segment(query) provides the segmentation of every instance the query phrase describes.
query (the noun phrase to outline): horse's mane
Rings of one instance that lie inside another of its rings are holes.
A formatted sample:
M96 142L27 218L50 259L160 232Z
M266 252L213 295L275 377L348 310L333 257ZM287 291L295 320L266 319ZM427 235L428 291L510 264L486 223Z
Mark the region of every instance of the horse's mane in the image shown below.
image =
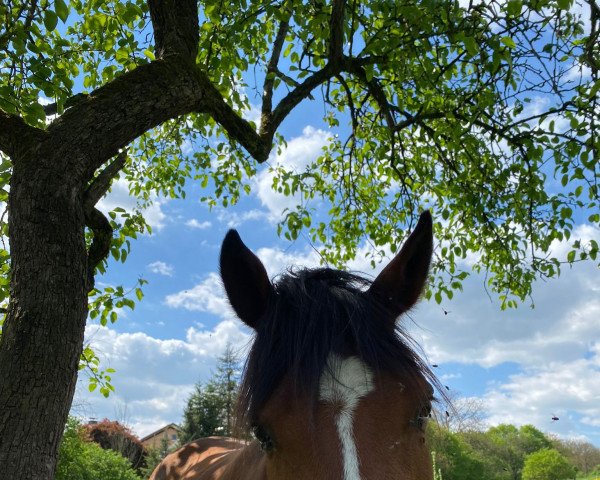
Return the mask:
M435 385L439 385L433 374L415 351L416 344L385 307L366 291L372 282L356 274L327 268L291 270L274 281L266 312L256 327L256 335L245 367L240 389L238 408L238 419L242 426L249 426L256 422L258 413L285 376L291 381L298 395L307 395L314 403L318 397L319 381L327 363L328 354L355 355L376 372L385 372L397 375L407 381L423 376ZM423 392L423 396L429 396L431 392Z

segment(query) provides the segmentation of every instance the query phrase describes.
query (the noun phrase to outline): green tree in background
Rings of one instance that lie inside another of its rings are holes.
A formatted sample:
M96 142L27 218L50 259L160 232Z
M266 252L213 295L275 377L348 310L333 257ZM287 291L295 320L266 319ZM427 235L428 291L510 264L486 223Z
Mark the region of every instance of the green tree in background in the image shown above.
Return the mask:
M593 470L600 470L600 449L588 442L577 439L566 439L552 438L553 448L557 450L573 465L574 465L579 473L585 475L591 474Z
M531 425L526 425L518 428L513 425L504 424L490 428L486 433L491 442L493 455L497 458L502 466L508 472L510 480L520 480L525 458L529 454L545 448L550 448L552 445L542 432Z
M104 323L117 320L119 308L132 307L142 291L121 287L96 288L94 278L106 269L108 255L125 262L134 238L149 227L139 213L115 209L106 218L95 206L117 176L127 181L142 208L156 196L183 197L188 179L205 187L204 201L210 206L231 204L250 191L250 179L260 167L274 170L274 189L302 200L282 217L280 233L293 240L305 229L329 263L338 265L353 257L366 240L376 247L371 253L374 263L386 253L386 244L395 252L422 207L432 210L438 247L432 267L434 299L452 296L473 269L486 272L490 288L499 294L504 309L529 296L534 279L557 276L563 263L598 258L598 243L574 236L575 223L599 224L598 158L599 22L597 1L583 0L590 9L589 35L571 10L572 0L524 0L461 3L453 0L284 1L107 0L12 0L0 3L0 198L11 214L0 216L0 229L10 242L0 250L0 306L6 314L0 339L0 463L7 478L51 478L81 363L93 371L91 387L109 395L111 383L82 344L88 314ZM299 172L276 163L264 166L273 148L284 146L279 127L301 102L317 98L332 136L324 154ZM252 103L260 104L257 123L246 120ZM567 242L564 258L550 248L554 241ZM316 213L316 205L324 206L327 216Z
M182 444L199 438L211 436L233 436L233 417L237 396L240 371L239 359L235 353L232 346L228 344L224 352L218 359L216 372L206 384L198 383L189 399L184 411L184 416L179 439Z
M531 454L526 457L523 470L522 480L568 480L575 479L576 473L574 466L569 463L565 457L560 454L557 450L547 448L538 451Z
M85 439L85 434L78 421L71 418L68 423L60 446L56 474L56 480L140 480L129 461L121 455L111 450L105 450L98 445Z
M483 480L495 480L494 472L480 459L478 454L472 448L461 436L447 429L432 422L428 426L428 443L430 448L435 452L436 468L443 480L470 480L474 479Z

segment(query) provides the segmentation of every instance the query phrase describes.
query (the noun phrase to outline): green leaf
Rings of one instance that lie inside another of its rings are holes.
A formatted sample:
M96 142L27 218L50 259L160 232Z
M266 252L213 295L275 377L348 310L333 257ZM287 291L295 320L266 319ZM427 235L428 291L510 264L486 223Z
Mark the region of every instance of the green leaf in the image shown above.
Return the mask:
M58 17L54 11L48 9L48 10L45 11L44 16L44 24L46 28L49 32L54 30L56 28L58 21Z
M501 43L502 43L509 48L514 49L512 48L516 48L516 44L514 40L510 37L506 36L500 39Z
M147 49L146 48L143 52L144 55L148 58L153 61L155 60L155 56L153 52L151 50Z
M522 1L520 0L509 0L507 4L507 8L506 10L508 14L509 15L515 17L521 14L522 6Z
M65 23L69 15L69 8L66 3L62 0L55 0L55 9L56 13L63 23Z

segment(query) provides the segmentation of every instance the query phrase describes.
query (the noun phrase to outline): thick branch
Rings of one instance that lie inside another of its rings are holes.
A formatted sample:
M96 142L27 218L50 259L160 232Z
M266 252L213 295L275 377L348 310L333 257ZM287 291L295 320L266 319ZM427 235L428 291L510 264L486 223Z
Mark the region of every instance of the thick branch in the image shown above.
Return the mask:
M195 61L198 51L199 34L198 7L196 0L148 0L148 4L152 23L154 30L156 58L162 58L169 55L179 55L190 60Z
M79 93L74 95L66 100L64 106L65 108L69 108L74 106L81 101L87 98L87 94L83 93ZM48 116L55 115L58 111L58 107L57 102L42 106L47 117Z
M267 116L271 114L272 110L272 100L274 83L276 74L278 71L278 63L284 41L288 31L289 23L286 21L280 23L279 27L273 46L272 54L267 66L267 73L263 87L262 110L262 115Z
M88 211L92 209L96 204L106 193L110 187L112 181L124 166L128 155L124 149L112 162L107 165L88 187L84 196L84 210Z
M332 12L330 18L330 37L328 57L330 64L338 64L342 61L344 36L344 12L346 4L346 0L333 0L332 5Z
M124 166L126 159L126 152L122 151L113 162L106 166L88 187L84 195L83 203L86 226L91 229L93 235L93 239L88 252L87 269L87 289L89 293L94 287L94 275L96 266L104 260L109 255L112 238L113 230L108 219L94 206L98 201L108 190L113 179Z
M0 150L10 157L14 161L21 156L24 151L30 148L33 144L33 139L38 140L44 133L43 131L34 127L27 125L23 119L16 115L10 114L0 110Z
M175 55L139 67L118 77L110 83L91 93L87 98L66 111L49 126L48 133L64 138L65 157L73 164L68 166L74 175L81 175L86 183L99 167L140 135L166 121L188 113L199 112L209 113L252 155L259 160L265 159L269 149L259 137L250 124L235 113L212 84L205 73L192 64Z
M95 207L85 213L85 218L86 226L92 230L93 235L93 239L88 252L87 269L87 291L89 293L93 289L95 284L94 275L96 266L104 260L110 252L110 248L112 241L113 230L108 219Z

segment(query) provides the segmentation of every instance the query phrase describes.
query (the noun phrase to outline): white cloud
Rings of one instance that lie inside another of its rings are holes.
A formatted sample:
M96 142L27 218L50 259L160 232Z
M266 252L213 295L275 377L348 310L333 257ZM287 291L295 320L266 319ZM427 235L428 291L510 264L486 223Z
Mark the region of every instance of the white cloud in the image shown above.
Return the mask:
M150 263L147 267L151 272L166 276L173 276L174 270L173 266L161 261L157 261Z
M106 399L97 393L90 393L87 388L87 377L80 374L75 403L83 406L86 416L100 418L119 418L125 409L127 415L126 422L133 427L136 434L143 436L171 422L180 422L185 403L196 382L208 380L215 367L217 357L222 354L228 342L236 351L244 355L251 336L239 321L226 320L216 325L212 330L199 330L192 327L188 329L184 340L174 339L158 339L141 332L131 333L118 333L109 327L87 326L86 337L101 359L103 368L114 367L113 382L116 392Z
M241 213L238 213L232 210L233 206L228 208L214 208L220 223L225 223L228 228L236 228L248 221L255 221L264 220L268 221L270 217L269 213L262 210L256 209L248 210Z
M508 382L491 388L483 398L490 415L488 419L489 424L510 423L521 425L531 423L546 431L565 437L581 435L580 421L585 427L600 427L600 369L597 343L595 349L597 353L590 359L580 359L570 362L552 362L541 368L512 376ZM557 416L559 420L553 421L552 416Z
M198 229L205 229L209 228L213 225L210 221L206 221L200 222L196 219L192 218L185 223L185 225L191 228Z
M213 272L208 275L202 282L190 289L167 295L165 299L165 304L170 307L175 308L181 308L192 311L198 311L209 312L223 317L229 315L231 311L222 286L220 278L217 274Z
M281 214L285 208L292 209L302 201L299 195L286 196L274 190L272 186L274 176L273 169L281 167L289 171L298 172L302 171L321 154L323 147L330 141L331 133L308 126L303 129L302 136L291 139L280 154L271 159L271 168L262 171L256 175L254 188L261 203L269 210L272 220L276 221L281 218Z

